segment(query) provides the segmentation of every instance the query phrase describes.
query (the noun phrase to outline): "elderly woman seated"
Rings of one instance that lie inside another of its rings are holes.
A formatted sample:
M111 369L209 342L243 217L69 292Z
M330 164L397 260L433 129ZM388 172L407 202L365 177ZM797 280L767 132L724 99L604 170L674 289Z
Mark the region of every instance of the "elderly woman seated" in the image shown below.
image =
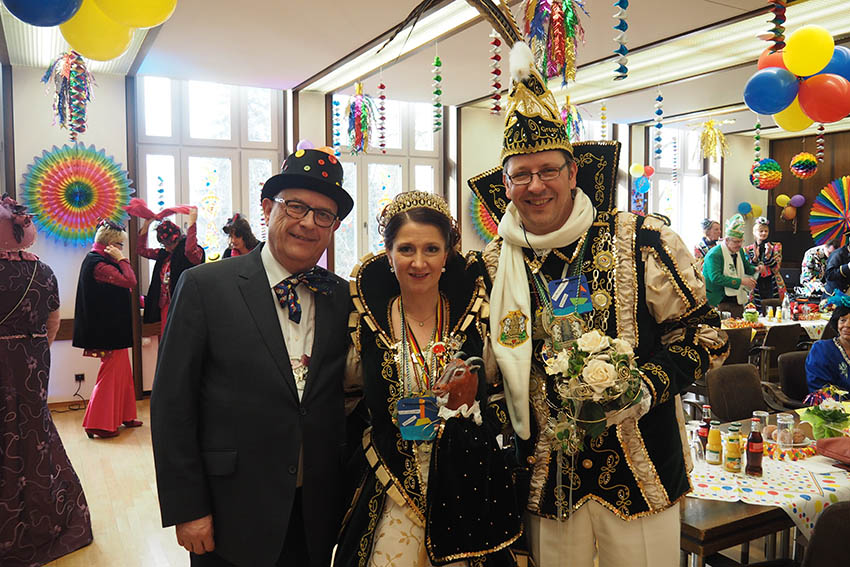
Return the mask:
M814 392L831 384L845 391L850 391L850 297L836 290L835 295L828 301L837 304L829 323L837 331L838 336L832 339L820 340L814 343L806 359L806 372L809 391Z

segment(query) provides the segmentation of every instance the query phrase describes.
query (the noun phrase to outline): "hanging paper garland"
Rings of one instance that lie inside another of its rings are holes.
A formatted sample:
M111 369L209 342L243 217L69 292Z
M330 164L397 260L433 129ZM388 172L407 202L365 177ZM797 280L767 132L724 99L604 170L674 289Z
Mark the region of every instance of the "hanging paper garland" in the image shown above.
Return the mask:
M703 155L708 158L715 160L719 157L726 155L729 151L727 142L725 136L718 127L724 122L717 122L712 119L710 119L703 124L700 136L700 143Z
M780 165L774 159L766 158L752 165L750 176L750 183L755 187L762 190L770 190L778 186L782 179L782 173Z
M371 98L363 93L363 87L362 82L355 83L355 94L349 101L346 112L346 117L348 124L349 145L351 149L351 155L357 155L367 151L375 120L375 111L373 102Z
M760 157L761 143L761 125L758 119L755 125L754 144L754 163L758 163L761 159Z
M577 107L570 103L570 99L567 95L565 103L560 112L561 119L566 128L567 134L571 142L577 142L581 140L586 136L583 118Z
M161 210L165 207L164 195L165 191L164 186L164 180L162 176L157 176L157 204Z
M848 243L846 233L850 228L850 176L844 176L833 181L823 188L812 204L809 220L810 231L816 244L821 245L835 238L840 237L842 246Z
M823 123L819 124L817 129L818 133L816 144L816 155L818 162L823 163L825 155L825 140L824 136L825 128Z
M760 39L774 43L770 49L770 53L774 53L785 48L785 39L784 35L785 29L787 0L771 0L767 2L771 7L770 11L774 17L770 22L773 27L765 34L758 35L759 40Z
M381 79L381 81L378 86L378 119L377 123L379 146L382 154L386 154L386 90L386 86Z
M654 127L656 131L654 141L654 151L656 159L660 161L662 152L662 137L661 130L663 127L662 118L663 120L663 98L660 87L657 89L657 95L655 101L655 115L654 119L655 123Z
M526 0L524 35L532 51L537 66L542 76L548 78L561 77L562 84L575 79L576 41L584 42L584 30L579 19L578 8L587 15L583 1L575 0Z
M616 61L618 65L614 72L614 80L625 80L628 76L628 56L629 51L626 45L626 41L625 36L628 29L627 17L627 11L629 4L628 0L618 0L613 4L618 10L613 17L618 20L617 24L613 28L619 32L614 39L618 46L613 52L619 56Z
M672 167L671 180L674 186L674 188L678 187L679 154L677 138L679 136L673 136L672 139Z
M341 103L334 98L332 102L333 110L333 148L335 156L339 157L341 154L340 150L341 144L341 114L340 109Z
M603 102L600 109L600 131L602 140L607 140L608 125L606 112L607 108Z
M437 55L434 60L432 69L433 77L433 81L432 85L433 89L434 125L434 133L441 131L443 120L443 107L441 99L442 91L442 77L441 72L442 63L440 57Z
M79 143L72 146L65 145L61 148L54 147L49 151L45 150L29 165L21 187L20 198L32 214L39 231L65 244L86 246L92 242L99 219L106 219L120 224L127 215L123 208L130 202L130 195L134 192L127 172L102 150L96 150L94 146L86 147Z
M500 66L501 58L501 39L494 28L490 34L490 54L491 91L490 95L491 101L491 114L500 114L501 110L501 70Z
M498 224L489 213L481 200L473 192L470 202L470 212L473 226L476 232L482 240L488 243L495 238L498 232Z
M816 156L807 152L803 152L795 155L791 160L789 167L792 174L799 179L806 179L812 177L817 172L818 162Z
M49 67L41 80L45 84L53 79L55 90L53 108L54 113L59 122L61 128L69 128L71 141L76 141L78 136L86 131L86 105L91 99L91 90L94 83L93 77L86 67L85 62L80 54L72 50L57 57Z

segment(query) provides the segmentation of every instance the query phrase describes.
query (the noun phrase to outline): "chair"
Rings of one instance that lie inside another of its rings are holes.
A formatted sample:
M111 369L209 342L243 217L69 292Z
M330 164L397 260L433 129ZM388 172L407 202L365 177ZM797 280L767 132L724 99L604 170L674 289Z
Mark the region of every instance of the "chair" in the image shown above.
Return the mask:
M729 354L723 364L743 364L748 362L748 357L751 347L752 329L748 328L737 328L733 329L726 329L725 331L728 337L729 350Z
M804 351L796 351L779 355L778 360L778 372L779 382L782 393L792 400L800 403L800 407L805 407L802 403L808 393L808 388L806 378L806 370L805 366L808 352Z
M801 326L797 323L787 325L779 325L768 328L762 345L754 347L750 352L751 358L754 354L761 370L761 380L768 382L776 382L778 377L777 360L779 355L797 350L797 346L800 338Z
M827 340L832 339L837 337L837 331L833 326L828 324L824 330L821 340Z
M750 418L754 410L771 411L763 396L761 383L757 367L750 364L731 364L710 370L706 374L709 403L712 409L712 413L722 422L736 421Z
M764 299L760 301L761 305L761 310L762 314L766 314L767 308L772 306L775 312L776 309L781 309L781 300L778 298L767 298L769 299Z

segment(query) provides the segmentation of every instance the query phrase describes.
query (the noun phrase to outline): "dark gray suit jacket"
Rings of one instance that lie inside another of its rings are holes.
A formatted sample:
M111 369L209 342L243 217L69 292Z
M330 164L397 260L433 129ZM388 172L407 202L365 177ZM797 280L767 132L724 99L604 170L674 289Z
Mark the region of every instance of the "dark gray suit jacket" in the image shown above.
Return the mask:
M350 302L347 284L341 278L331 296L315 295L315 336L303 400L299 401L289 360L258 246L247 255L190 269L183 274L177 287L160 349L151 402L151 426L162 522L165 527L212 514L216 552L235 565L273 566L279 555L287 532L295 491L299 452L303 446L303 519L312 561L328 562L344 507L341 474L345 437L343 381Z

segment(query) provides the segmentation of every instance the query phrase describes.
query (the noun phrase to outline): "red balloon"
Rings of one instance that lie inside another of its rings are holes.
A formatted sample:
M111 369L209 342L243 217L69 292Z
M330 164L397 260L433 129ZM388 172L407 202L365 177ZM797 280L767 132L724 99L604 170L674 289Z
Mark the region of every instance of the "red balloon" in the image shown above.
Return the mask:
M644 168L644 174L646 177L650 177L654 174L655 170L653 166L647 164Z
M801 84L799 90L799 103L805 114L815 122L824 123L834 122L845 118L850 112L850 81L838 75L832 74L822 74L810 77Z
M759 70L770 67L779 67L787 70L783 60L783 54L782 50L770 54L770 48L767 48L760 56L758 60L758 68Z

